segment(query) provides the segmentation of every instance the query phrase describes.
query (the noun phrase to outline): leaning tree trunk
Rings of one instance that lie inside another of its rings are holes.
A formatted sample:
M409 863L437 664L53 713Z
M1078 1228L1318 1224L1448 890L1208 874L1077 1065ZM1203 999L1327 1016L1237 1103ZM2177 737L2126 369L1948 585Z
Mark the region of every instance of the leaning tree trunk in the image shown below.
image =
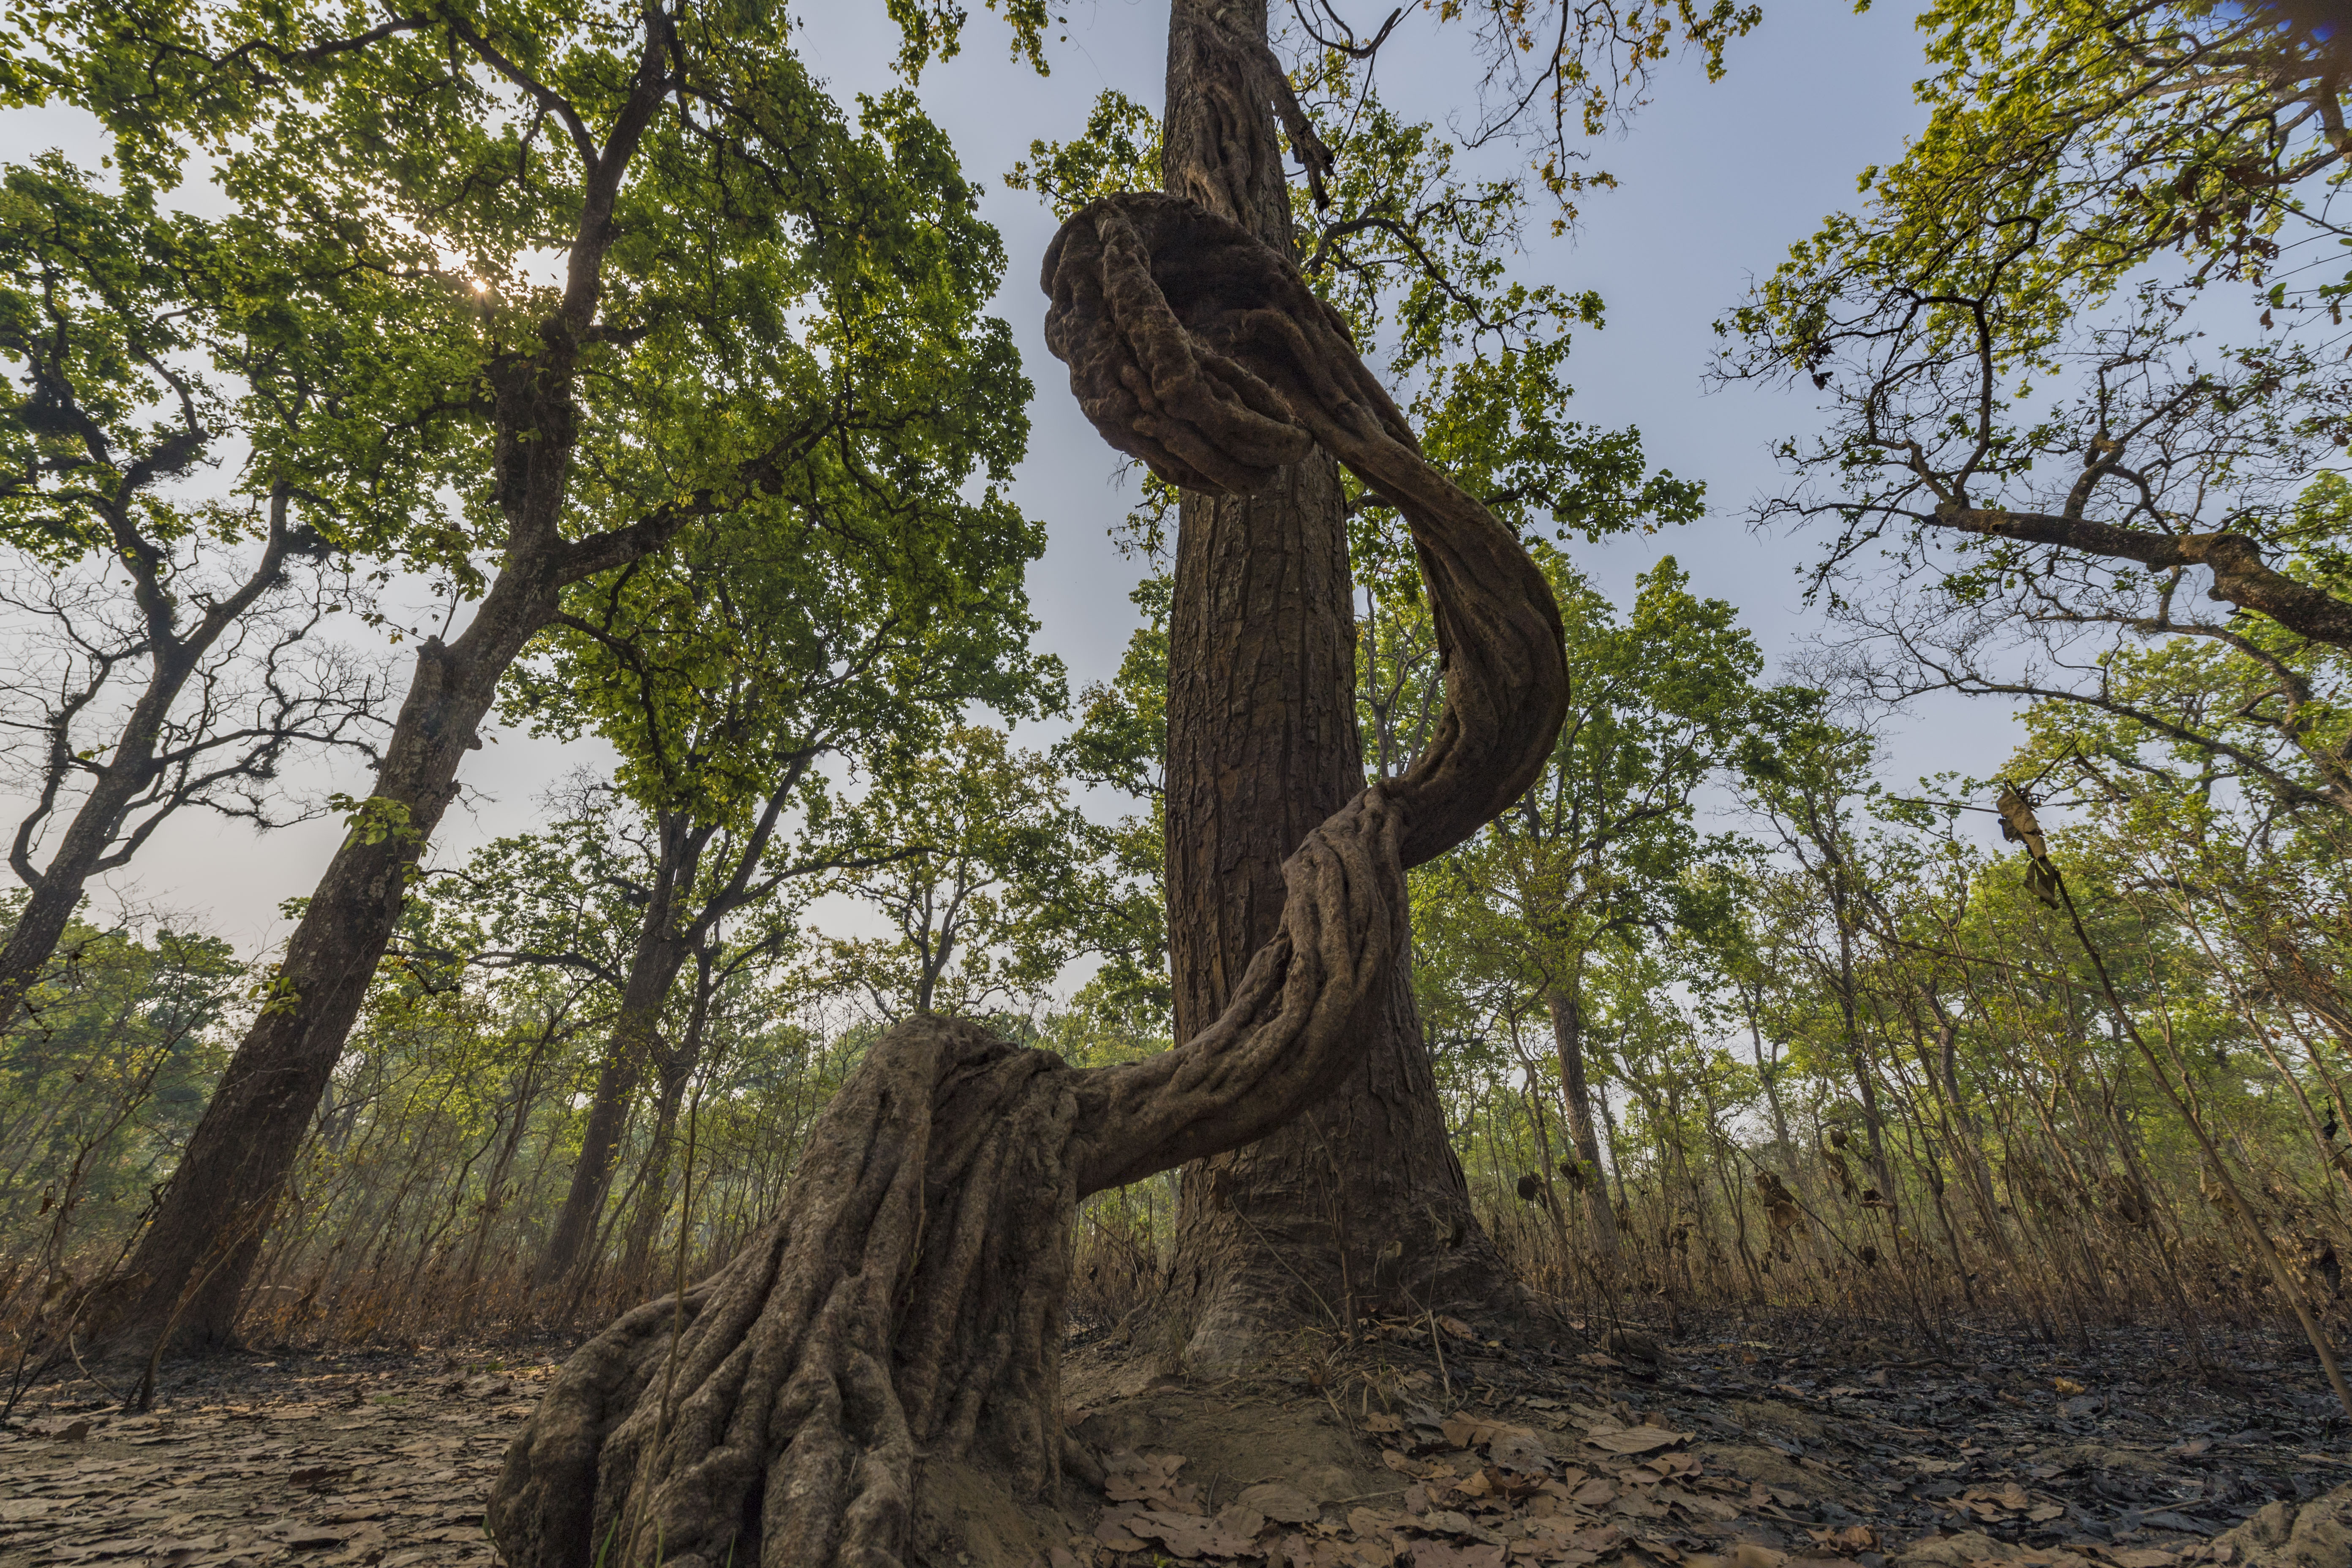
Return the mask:
M12 1024L33 993L81 904L89 883L134 800L155 773L152 754L163 725L160 710L149 724L142 712L127 729L107 769L81 804L49 863L30 885L27 900L0 947L0 1030ZM173 682L168 696L177 696L178 681ZM150 689L163 683L160 674Z
M576 1353L509 1451L488 1512L498 1543L514 1568L752 1563L805 1568L905 1563L920 1489L968 1460L982 1458L1034 1496L1054 1487L1064 1462L1057 1363L1072 1219L1083 1195L1257 1141L1327 1096L1362 1061L1409 926L1403 870L1461 842L1533 783L1564 717L1567 684L1558 611L1542 579L1507 530L1423 459L1401 417L1287 257L1189 200L1131 194L1092 204L1067 223L1046 256L1047 343L1068 365L1082 408L1109 440L1181 486L1243 492L1275 481L1319 444L1397 500L1412 528L1436 616L1448 695L1433 745L1405 777L1368 788L1312 831L1287 862L1281 931L1251 959L1222 1016L1180 1047L1146 1061L1082 1071L958 1023L923 1015L886 1034L822 1115L782 1212L734 1262L688 1292L634 1310Z
M1188 487L1181 494L1171 622L1166 878L1176 1037L1192 1037L1223 1013L1251 956L1280 929L1285 858L1365 783L1354 711L1355 628L1339 468L1328 452L1314 448L1247 496ZM1171 1325L1196 1367L1244 1361L1264 1334L1303 1317L1353 1320L1360 1307L1491 1300L1509 1278L1473 1215L1463 1174L1447 1137L1410 983L1409 955L1374 1011L1359 1064L1329 1099L1261 1142L1186 1168L1176 1216ZM1279 104L1297 154L1314 169L1324 160L1266 46L1265 0L1212 8L1184 0L1171 6L1162 183L1292 256L1291 198L1274 118Z
M111 1288L116 1299L92 1326L95 1335L142 1351L163 1338L191 1346L228 1343L246 1283L302 1141L398 920L410 870L454 795L457 767L477 739L504 670L555 607L552 559L509 565L494 583L471 625L448 645L429 637L379 767L377 784L304 909L253 1025L231 1058L172 1177L154 1218Z
M660 1017L690 949L690 940L673 930L677 882L658 873L614 1024L590 1100L579 1154L564 1200L534 1268L534 1287L543 1289L569 1279L585 1260L607 1197L637 1085L649 1060L662 1053L658 1043Z

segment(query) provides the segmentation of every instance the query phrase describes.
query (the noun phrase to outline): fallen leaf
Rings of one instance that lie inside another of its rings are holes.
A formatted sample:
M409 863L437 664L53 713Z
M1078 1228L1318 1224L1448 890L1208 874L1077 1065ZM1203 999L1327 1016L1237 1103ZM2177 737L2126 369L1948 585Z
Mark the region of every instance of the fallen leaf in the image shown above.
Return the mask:
M1517 1426L1497 1426L1488 1438L1486 1447L1490 1458L1505 1468L1530 1474L1547 1472L1550 1469L1550 1456L1538 1435L1532 1428Z
M1642 1454L1677 1445L1687 1440L1691 1435L1654 1426L1642 1426L1591 1435L1585 1440L1610 1452L1627 1455Z
M1364 1418L1364 1426L1368 1430L1378 1433L1402 1433L1404 1429L1404 1423L1401 1417L1387 1413L1371 1413Z
M1222 1529L1212 1520L1192 1513L1172 1513L1152 1509L1122 1522L1125 1529L1132 1534L1158 1539L1178 1557L1237 1556L1253 1551L1254 1540Z
M1857 1524L1839 1529L1811 1529L1807 1532L1815 1543L1840 1556L1849 1557L1877 1548L1878 1539L1875 1530L1867 1525Z
M1421 1531L1467 1539L1485 1544L1501 1545L1501 1538L1459 1511L1452 1510L1433 1510L1411 1521L1412 1527Z
M1126 1519L1130 1516L1118 1511L1107 1512L1096 1526L1095 1536L1097 1541L1116 1551L1129 1552L1148 1550L1147 1542L1129 1533L1125 1527Z
M1237 1505L1252 1509L1269 1520L1286 1524L1306 1524L1318 1521L1321 1516L1321 1506L1292 1488L1277 1483L1264 1483L1244 1489L1236 1500Z
M1266 1516L1260 1510L1235 1501L1221 1510L1213 1519L1219 1528L1243 1539L1254 1540L1267 1522Z

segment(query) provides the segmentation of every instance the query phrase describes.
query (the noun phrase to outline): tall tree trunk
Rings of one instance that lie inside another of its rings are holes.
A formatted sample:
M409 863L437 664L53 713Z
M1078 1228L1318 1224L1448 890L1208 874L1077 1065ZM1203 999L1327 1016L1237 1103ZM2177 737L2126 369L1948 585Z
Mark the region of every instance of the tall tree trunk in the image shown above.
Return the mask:
M1300 461L1309 435L1402 501L1452 654L1437 740L1402 781L1365 792L1309 835L1288 862L1282 930L1234 983L1231 1006L1203 1033L1141 1062L1076 1071L1046 1051L1018 1050L961 1022L920 1015L885 1033L817 1121L784 1208L728 1267L698 1287L628 1312L573 1356L508 1454L488 1512L489 1525L514 1568L777 1563L813 1568L928 1561L955 1550L992 1562L1036 1554L989 1531L975 1487L1050 1497L1065 1469L1100 1470L1064 1431L1058 1373L1072 1224L1084 1196L1257 1141L1330 1096L1370 1042L1409 924L1405 870L1456 846L1531 785L1556 740L1568 694L1557 605L1512 536L1421 458L1391 404L1286 261L1234 226L1166 196L1127 194L1095 204L1067 223L1047 254L1047 338L1097 428L1175 482L1245 489L1279 476L1265 458Z
M165 1336L192 1346L229 1342L246 1282L299 1150L399 918L408 877L456 793L455 777L512 660L557 610L563 584L579 574L593 542L567 545L560 530L575 428L570 350L557 345L541 360L502 369L497 381L499 494L508 525L509 551L469 626L448 644L428 637L379 766L376 788L362 805L298 922L260 1011L229 1063L172 1177L154 1217L119 1278L119 1297L100 1334L143 1346ZM648 533L635 552L657 546L667 535Z
M1338 465L1319 449L1256 494L1235 498L1187 489L1181 495L1170 636L1167 885L1176 1037L1188 1039L1221 1015L1253 953L1277 931L1285 895L1281 863L1364 783L1354 719L1354 618ZM1338 1092L1263 1142L1184 1167L1176 1217L1173 1309L1194 1365L1224 1365L1247 1358L1258 1338L1300 1318L1350 1317L1360 1304L1485 1301L1507 1287L1507 1275L1472 1215L1464 1177L1448 1142L1403 958L1360 1024L1372 1037ZM1163 184L1294 255L1289 199L1273 110L1280 77L1266 45L1265 0L1244 0L1215 14L1204 0L1176 0L1171 14Z
M596 1231L639 1079L657 1047L660 1016L698 931L680 931L681 898L690 891L708 832L690 831L683 814L661 813L656 816L659 848L641 926L617 1015L597 1079L566 1197L534 1269L534 1285L542 1289L567 1279L579 1267Z
M1582 1051L1584 1023L1580 1000L1568 992L1551 991L1547 995L1563 1095L1570 1119L1570 1131L1579 1162L1587 1169L1578 1186L1584 1198L1592 1247L1603 1264L1613 1266L1619 1252L1616 1220L1610 1205L1601 1163L1601 1151Z
M288 944L261 1011L229 1063L171 1180L158 1211L125 1268L126 1311L115 1327L144 1342L170 1331L184 1343L198 1345L227 1342L244 1286L292 1163L397 921L409 872L453 795L455 773L491 702L499 676L555 605L552 585L502 574L467 631L446 646L429 638L383 761L378 784L322 877Z

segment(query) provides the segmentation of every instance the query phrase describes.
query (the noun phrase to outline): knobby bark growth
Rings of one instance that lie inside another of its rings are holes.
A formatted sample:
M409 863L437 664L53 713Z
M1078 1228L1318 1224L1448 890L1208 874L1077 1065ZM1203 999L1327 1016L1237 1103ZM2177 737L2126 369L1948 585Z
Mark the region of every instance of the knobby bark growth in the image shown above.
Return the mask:
M1307 446L1262 484L1242 493L1187 486L1181 496L1170 627L1166 877L1175 1037L1192 1038L1223 1014L1253 955L1281 927L1285 858L1365 784L1354 713L1355 635L1345 500L1334 455ZM1244 1361L1268 1329L1376 1303L1395 1308L1491 1297L1509 1278L1472 1215L1465 1184L1445 1132L1406 964L1399 963L1353 1068L1328 1098L1265 1140L1187 1168L1181 1184L1167 1326L1196 1366ZM1161 170L1163 185L1295 258L1291 192L1285 178L1284 135L1316 188L1330 163L1266 42L1265 4L1181 0L1171 7Z
M1567 704L1560 622L1547 586L1508 532L1423 459L1402 418L1286 256L1190 199L1128 194L1074 216L1046 254L1047 336L1088 416L1111 442L1189 489L1247 494L1322 447L1399 500L1412 531L1440 627L1448 701L1433 745L1405 777L1368 787L1313 830L1287 862L1280 931L1256 952L1217 1019L1177 1048L1143 1062L1082 1071L951 1019L919 1016L887 1033L821 1117L785 1209L737 1260L691 1290L630 1311L576 1354L512 1447L489 1507L492 1530L516 1568L646 1563L895 1564L906 1561L919 1489L940 1468L982 1458L1033 1496L1054 1487L1066 1460L1058 1409L1058 1349L1071 1219L1084 1194L1260 1139L1329 1092L1359 1061L1408 929L1403 870L1459 843L1529 786L1549 752Z

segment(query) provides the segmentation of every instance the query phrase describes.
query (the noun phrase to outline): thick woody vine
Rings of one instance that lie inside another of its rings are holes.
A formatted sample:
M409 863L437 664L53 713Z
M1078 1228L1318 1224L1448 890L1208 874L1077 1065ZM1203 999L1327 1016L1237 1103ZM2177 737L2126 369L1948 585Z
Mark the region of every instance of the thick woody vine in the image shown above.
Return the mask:
M882 1037L821 1119L783 1210L730 1265L688 1291L631 1310L577 1352L509 1454L488 1515L500 1546L516 1568L761 1562L814 1567L903 1563L926 1467L982 1460L1034 1497L1092 1462L1065 1443L1058 1416L1058 1352L1070 1218L1083 1195L1260 1138L1328 1092L1349 1068L1407 925L1404 871L1462 841L1528 788L1551 748L1567 703L1559 616L1543 580L1510 534L1423 458L1400 414L1288 258L1188 198L1126 194L1077 212L1046 252L1047 336L1086 414L1110 442L1181 486L1246 494L1320 445L1396 503L1409 522L1441 630L1447 700L1435 742L1409 774L1369 788L1317 828L1286 864L1282 930L1255 954L1222 1017L1175 1049L1144 1062L1082 1071L953 1019L918 1016Z

